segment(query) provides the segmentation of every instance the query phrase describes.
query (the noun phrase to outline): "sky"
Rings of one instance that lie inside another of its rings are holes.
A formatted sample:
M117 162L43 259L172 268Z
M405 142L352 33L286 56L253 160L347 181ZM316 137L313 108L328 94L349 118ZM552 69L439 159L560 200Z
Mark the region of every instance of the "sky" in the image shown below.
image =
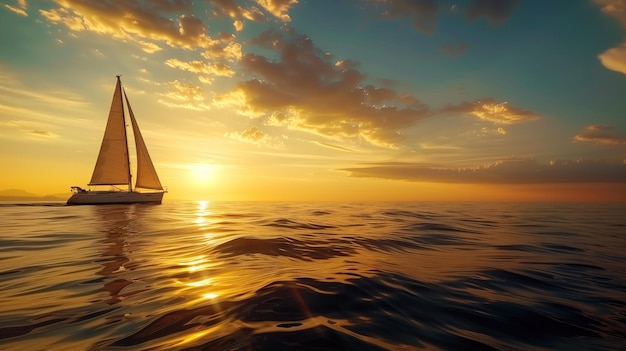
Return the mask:
M93 172L118 74L126 91L161 181L169 189L165 199L217 200L386 201L626 201L626 0L178 0L3 0L0 6L0 189L21 189L37 194L68 194L70 185L86 186Z

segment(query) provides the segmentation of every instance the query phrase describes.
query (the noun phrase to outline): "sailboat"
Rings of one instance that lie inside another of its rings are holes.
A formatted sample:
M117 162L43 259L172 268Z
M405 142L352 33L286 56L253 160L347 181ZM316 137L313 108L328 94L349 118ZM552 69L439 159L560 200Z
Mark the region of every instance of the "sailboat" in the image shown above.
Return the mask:
M115 89L106 127L100 150L92 176L88 186L109 186L108 190L87 190L77 186L71 186L72 195L67 201L67 205L151 203L160 204L165 191L161 184L140 131L125 91L122 86L119 74ZM125 100L133 132L135 144L137 169L135 185L133 189L124 106ZM127 186L126 190L118 187L118 186Z

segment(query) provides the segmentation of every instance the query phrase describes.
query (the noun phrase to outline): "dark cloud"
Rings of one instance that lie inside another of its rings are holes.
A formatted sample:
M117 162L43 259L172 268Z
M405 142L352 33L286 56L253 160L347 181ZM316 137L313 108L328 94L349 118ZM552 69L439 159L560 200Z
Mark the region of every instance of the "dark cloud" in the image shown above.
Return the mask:
M462 42L458 42L456 43L452 43L441 46L442 50L449 54L450 56L455 57L461 55L466 51L467 47L466 43Z
M508 184L572 183L588 183L601 182L626 183L626 164L613 164L600 161L567 161L561 160L553 161L548 164L540 164L533 159L517 158L500 160L491 164L473 168L448 168L425 164L407 163L378 163L360 167L340 169L349 172L352 177L378 178L411 181L450 183Z
M617 132L614 127L610 126L600 125L595 124L587 126L583 132L575 136L573 139L576 142L586 142L607 145L626 145L626 134L622 134Z
M415 27L420 31L427 33L432 33L437 25L438 23L438 13L439 11L437 2L434 0L377 0L379 1L372 1L382 7L380 14L381 17L389 19L394 18L411 18Z
M443 11L441 6L444 2L433 0L365 0L370 4L376 8L381 18L389 19L400 18L408 18L412 19L414 25L417 30L426 33L430 33L434 32L439 22L439 18L444 12L455 13L463 11L468 21L472 22L483 17L487 18L491 23L501 23L506 21L511 15L520 2L520 0L470 0L467 8L460 8L456 5L452 5L449 10Z
M471 0L468 8L466 14L468 20L473 21L482 17L486 17L489 21L498 23L505 22L510 17L514 9L517 7L520 2L519 0Z

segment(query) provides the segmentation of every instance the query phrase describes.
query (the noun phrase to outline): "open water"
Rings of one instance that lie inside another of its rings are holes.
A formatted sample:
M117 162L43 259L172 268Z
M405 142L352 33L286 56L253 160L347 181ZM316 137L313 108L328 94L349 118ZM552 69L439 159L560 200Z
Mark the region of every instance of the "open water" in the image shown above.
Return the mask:
M66 206L59 204L0 204L0 350L626 350L626 204L476 203L365 203L169 202L159 205Z

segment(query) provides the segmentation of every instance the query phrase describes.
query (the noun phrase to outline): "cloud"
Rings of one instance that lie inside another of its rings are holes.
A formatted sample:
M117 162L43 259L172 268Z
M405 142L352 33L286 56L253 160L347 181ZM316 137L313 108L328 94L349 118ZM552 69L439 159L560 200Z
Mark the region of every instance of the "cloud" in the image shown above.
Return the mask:
M225 135L231 138L240 141L257 145L263 145L275 148L280 148L284 147L284 142L279 138L275 138L263 132L256 127L253 126L240 132L230 132Z
M594 0L595 3L601 7L601 11L615 18L621 22L622 26L626 28L626 0Z
M459 43L454 43L448 44L441 46L442 50L448 53L451 57L456 57L463 54L466 51L467 47L466 43L462 42L457 42Z
M190 101L194 100L196 101L200 101L204 100L204 98L201 87L179 82L180 81L176 80L170 83L171 90L167 97L177 100L186 101Z
M233 23L233 25L236 31L239 32L240 32L244 29L244 25L242 21L240 20L235 20Z
M42 128L47 128L51 126L50 123L31 120L9 120L5 122L0 121L0 129L4 128L8 128L16 130L36 138L40 140L46 139L50 139L59 137L59 135ZM12 131L8 134L14 140L18 134L17 134ZM3 105L0 105L0 110L5 110Z
M240 132L232 132L227 135L237 140L258 144L262 143L266 139L268 139L268 135L261 131L256 127L252 127Z
M209 63L201 61L190 61L186 62L178 59L168 59L165 63L167 66L194 73L198 73L205 74L211 76L223 76L230 77L234 75L234 71L228 66L222 63Z
M258 4L275 17L279 19L284 22L289 22L290 18L288 14L288 11L292 5L297 4L299 0L255 0Z
M509 158L486 165L472 168L446 168L428 164L410 163L375 163L368 166L340 169L351 173L350 177L378 178L411 181L434 182L440 183L515 184L566 183L590 183L599 182L626 183L626 163L608 163L600 161L591 161L579 160L575 161L563 160L552 161L548 164L540 164L533 159L523 158Z
M268 124L277 125L339 139L351 138L386 147L395 147L402 137L398 130L411 126L428 115L427 109L413 96L388 88L368 84L366 75L354 68L355 64L349 61L334 60L332 56L316 47L310 38L300 35L289 35L269 30L250 42L276 52L279 59L273 60L254 53L246 53L239 63L245 70L257 78L239 83L233 91L217 97L215 101L216 106L237 108L239 113L254 117L265 116Z
M49 138L54 138L58 137L58 135L49 131L43 130L26 130L25 132L30 135L38 137Z
M136 41L139 43L143 51L150 54L157 52L162 50L162 48L156 44L154 43L141 40Z
M416 29L425 33L433 33L438 25L440 17L443 11L440 11L440 5L443 3L436 0L366 0L371 4L379 8L379 13L381 18L389 19L398 18L411 18ZM472 22L482 17L486 17L491 23L501 23L507 21L521 0L470 0L467 8L461 9L456 5L447 8L450 13L456 13L460 11L464 11L468 21Z
M498 102L492 98L486 98L468 102L464 102L460 104L448 106L440 111L444 113L461 113L473 115L481 120L489 121L498 124L513 124L526 122L538 119L541 117L530 111L513 106L505 102ZM507 134L503 129L498 131L501 134Z
M600 125L588 125L583 132L575 136L573 139L576 142L586 142L607 145L626 145L626 134L620 134L615 131L614 127L610 126Z
M324 142L318 141L314 143L324 147L325 147L342 151L351 152L355 151L354 150L340 146Z
M437 25L438 23L438 13L439 11L437 2L433 0L370 0L370 3L383 7L379 15L383 18L389 19L396 18L403 18L407 17L413 19L413 24L417 30L426 33L432 33Z
M17 2L17 6L12 6L8 4L3 5L7 8L7 9L19 15L27 17L28 15L26 11L27 9L27 4L26 0L18 0Z
M481 17L485 17L490 21L494 23L501 23L506 21L520 2L519 0L471 0L468 8L466 14L468 20L473 21Z
M236 0L207 0L213 7L213 14L217 16L227 16L234 20L233 24L238 32L243 28L243 19L258 22L265 22L267 19L263 11L283 22L290 22L291 19L288 13L291 7L299 2L296 0L254 0L257 6L249 2L245 6L239 5Z
M167 93L162 94L167 100L161 99L158 102L167 106L177 108L182 108L200 111L210 109L210 106L204 103L205 97L202 88L203 87L181 82L177 80L168 83L170 89Z
M618 46L610 49L597 56L601 62L607 69L626 74L626 42Z
M213 5L213 14L217 16L227 16L233 19L245 19L257 22L263 22L266 20L264 15L258 7L254 6L249 6L245 8L237 4L235 0L208 0L208 2Z
M620 45L614 48L609 49L599 55L598 58L600 61L607 69L626 74L626 41ZM593 1L601 7L601 11L618 20L625 29L626 27L626 0L595 0Z
M206 34L206 26L200 19L187 14L192 12L192 2L188 0L166 1L151 1L129 0L124 1L104 0L65 0L56 2L59 7L48 10L39 10L41 15L50 22L64 25L74 32L88 31L138 43L145 52L154 52L160 49L154 42L162 42L169 46L188 49L205 48L213 49L229 45L229 37L225 43L223 38L214 39Z

